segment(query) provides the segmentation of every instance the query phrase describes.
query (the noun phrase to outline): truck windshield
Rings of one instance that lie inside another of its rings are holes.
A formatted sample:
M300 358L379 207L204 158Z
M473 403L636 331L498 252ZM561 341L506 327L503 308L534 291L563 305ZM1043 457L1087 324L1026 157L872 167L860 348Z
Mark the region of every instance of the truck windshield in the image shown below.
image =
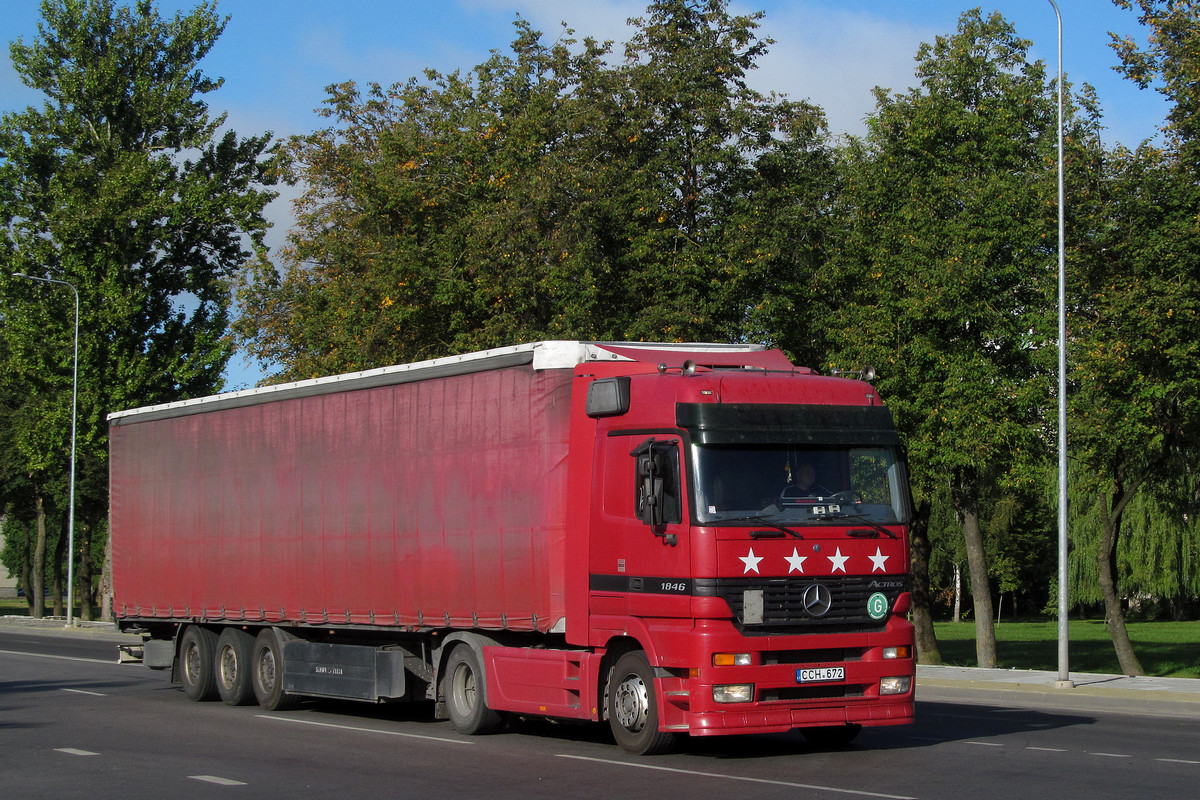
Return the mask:
M696 500L696 522L701 524L734 523L743 522L747 524L828 525L840 519L885 525L907 522L907 491L904 473L894 448L877 446L785 446L693 444L691 461Z

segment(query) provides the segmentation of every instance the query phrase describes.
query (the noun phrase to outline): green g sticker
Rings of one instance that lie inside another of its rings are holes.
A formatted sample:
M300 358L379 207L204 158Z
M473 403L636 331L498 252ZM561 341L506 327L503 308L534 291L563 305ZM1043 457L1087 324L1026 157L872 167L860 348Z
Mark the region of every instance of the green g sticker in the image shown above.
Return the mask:
M870 596L867 602L867 610L870 617L875 620L880 620L887 616L888 610L888 602L886 597L883 593L877 592Z

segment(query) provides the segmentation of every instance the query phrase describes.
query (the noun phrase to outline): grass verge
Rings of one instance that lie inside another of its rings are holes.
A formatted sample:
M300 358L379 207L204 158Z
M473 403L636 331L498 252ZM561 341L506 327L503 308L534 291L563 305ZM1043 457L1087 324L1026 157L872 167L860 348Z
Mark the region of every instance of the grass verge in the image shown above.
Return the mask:
M1147 675L1167 677L1200 678L1200 622L1127 622L1134 649ZM996 626L997 658L1000 668L1058 671L1057 620L1025 622L1002 622ZM1117 674L1121 671L1106 624L1101 620L1071 620L1069 630L1069 668L1075 672ZM940 652L945 665L977 666L974 622L952 623L934 623Z

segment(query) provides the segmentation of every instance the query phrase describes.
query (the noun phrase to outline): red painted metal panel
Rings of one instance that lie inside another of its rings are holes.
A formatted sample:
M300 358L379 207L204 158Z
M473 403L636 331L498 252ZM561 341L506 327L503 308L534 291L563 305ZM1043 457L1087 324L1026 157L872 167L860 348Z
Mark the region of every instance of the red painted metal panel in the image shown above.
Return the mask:
M564 556L571 372L564 370L535 371L526 366L343 392L334 392L165 419L131 420L113 426L111 472L115 605L118 616L199 617L338 624L415 625L548 630L565 613Z

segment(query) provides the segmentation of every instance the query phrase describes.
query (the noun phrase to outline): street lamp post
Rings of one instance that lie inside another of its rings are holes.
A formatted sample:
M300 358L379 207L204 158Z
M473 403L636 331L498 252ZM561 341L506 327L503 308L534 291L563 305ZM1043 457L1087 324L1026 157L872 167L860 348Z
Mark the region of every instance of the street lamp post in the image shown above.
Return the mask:
M1049 0L1057 17L1058 45L1057 92L1058 110L1057 130L1058 224L1058 471L1059 494L1058 533L1058 673L1056 685L1061 688L1073 688L1069 671L1068 576L1068 470L1067 447L1066 312L1065 231L1063 149L1063 108L1064 102L1062 17L1055 0Z
M76 437L77 396L78 392L79 316L79 293L74 285L64 280L33 276L23 273L13 273L14 277L22 278L33 281L66 286L74 292L75 310L73 371L71 429L71 445L69 491L68 530L68 574L67 597L67 627L73 627L73 605L74 599L73 580L75 501Z

